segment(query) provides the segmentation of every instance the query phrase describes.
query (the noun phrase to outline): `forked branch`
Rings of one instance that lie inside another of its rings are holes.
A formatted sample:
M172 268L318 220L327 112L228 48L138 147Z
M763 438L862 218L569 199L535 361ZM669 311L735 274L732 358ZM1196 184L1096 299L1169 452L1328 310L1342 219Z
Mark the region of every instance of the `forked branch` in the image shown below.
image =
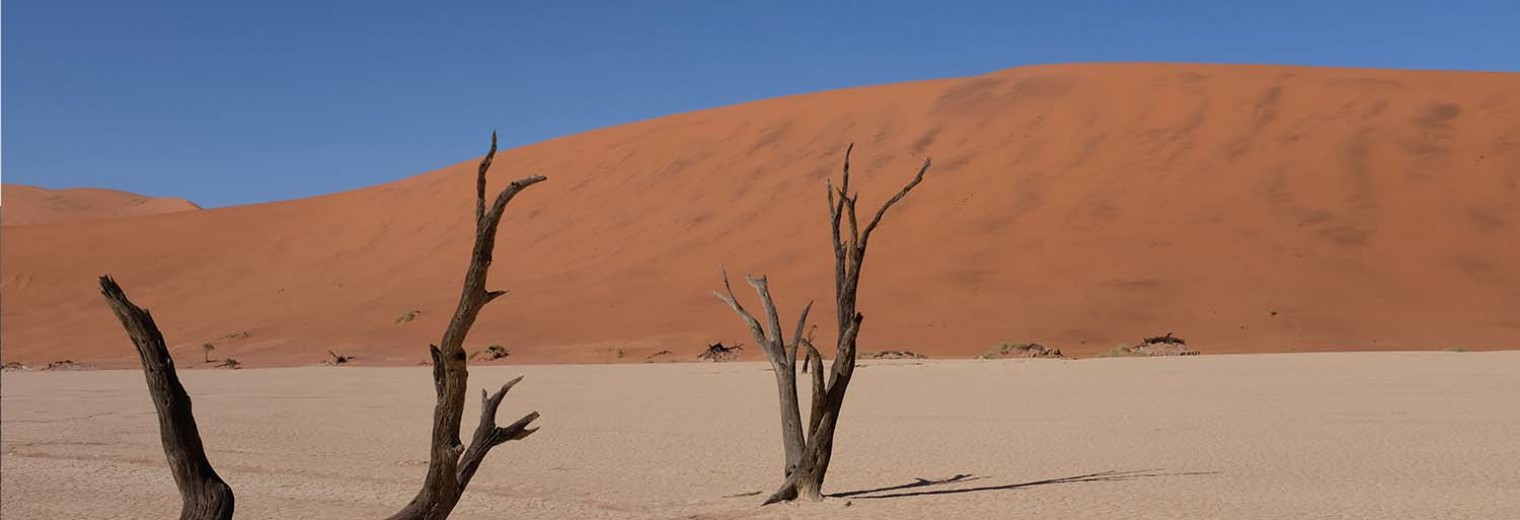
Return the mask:
M835 267L835 287L838 333L834 360L828 375L824 374L821 355L809 337L803 337L805 321L812 303L804 309L790 344L782 344L779 319L764 276L748 278L760 295L770 326L770 333L738 303L724 273L725 294L715 293L745 321L758 341L767 347L767 355L775 368L782 415L783 440L787 456L787 469L782 486L766 500L765 504L805 497L812 500L822 500L821 487L831 459L834 434L844 399L857 359L856 343L864 316L856 310L857 296L861 270L868 241L888 211L921 183L932 163L927 158L912 180L881 206L862 231L859 225L857 210L858 194L850 193L850 159L853 148L853 143L845 151L842 180L837 188L831 181L826 182L832 247ZM799 349L803 350L805 373L812 366L812 399L808 424L806 430L800 429L800 408L797 397L795 365Z
M486 206L486 177L497 149L497 137L493 131L490 149L480 162L476 180L475 240L459 303L438 345L430 348L437 401L435 405L428 472L423 487L416 497L390 519L395 520L443 519L449 516L478 466L490 449L507 441L524 438L537 430L527 427L538 415L535 411L503 429L495 424L497 410L509 389L522 378L514 379L482 402L482 420L469 447L465 448L459 440L467 380L467 356L463 348L464 340L483 307L507 292L486 290L487 275L492 262L497 232L506 205L521 191L546 179L539 174L511 182L496 197L490 207Z
M804 442L795 378L796 341L791 345L785 345L778 311L768 288L768 281L765 277L747 276L748 281L754 288L762 303L770 329L766 330L754 316L744 309L733 292L725 270L720 267L725 293L714 292L715 296L727 304L749 327L754 338L772 365L780 394L780 410L782 426L782 440L786 458L783 475L790 475L795 471L803 454ZM794 337L799 338L805 327L806 319L813 303L809 302L801 313Z
M496 419L498 410L508 391L524 378L520 376L509 381L493 394L487 395L486 390L481 390L482 403L480 419L470 445L461 457L458 473L458 479L461 489L468 485L488 451L492 448L509 441L524 439L539 430L528 425L539 417L538 412L531 412L506 427L497 426Z

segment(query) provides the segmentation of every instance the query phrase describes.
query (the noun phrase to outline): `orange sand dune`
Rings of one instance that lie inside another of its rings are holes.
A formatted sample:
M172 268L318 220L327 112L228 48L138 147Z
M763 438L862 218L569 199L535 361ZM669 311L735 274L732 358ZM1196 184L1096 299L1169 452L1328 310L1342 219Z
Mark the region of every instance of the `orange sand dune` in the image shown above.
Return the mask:
M5 225L26 225L65 221L123 217L197 210L202 208L187 200L173 197L157 198L108 189L82 188L56 190L17 184L0 184L0 221Z
M732 273L768 273L788 322L808 298L820 301L815 317L830 316L832 269L822 179L837 175L844 146L854 140L862 205L874 208L932 154L936 163L924 185L892 213L872 244L861 297L864 350L909 349L935 356L971 356L1001 341L1038 341L1086 356L1144 336L1174 332L1208 353L1279 351L1520 347L1520 74L1164 64L1094 64L1018 68L981 76L825 92L689 113L575 135L504 152L491 176L493 186L533 172L550 176L509 208L491 285L513 291L483 313L468 346L507 345L516 361L636 361L662 349L689 360L709 341L747 341L745 328L712 296L721 263ZM131 347L95 290L95 275L113 273L136 301L152 309L182 360L199 359L203 341L247 364L312 364L334 349L373 363L420 363L454 308L471 238L473 159L405 181L327 196L260 205L107 220L5 228L3 252L3 359L34 363L65 358L107 365L133 362Z

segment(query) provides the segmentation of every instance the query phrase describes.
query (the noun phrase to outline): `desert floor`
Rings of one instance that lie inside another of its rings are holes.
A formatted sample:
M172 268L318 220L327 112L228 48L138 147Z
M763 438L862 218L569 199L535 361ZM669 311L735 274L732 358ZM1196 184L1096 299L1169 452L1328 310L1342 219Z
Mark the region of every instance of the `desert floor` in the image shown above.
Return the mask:
M477 367L471 385L495 385L521 372L528 377L509 397L502 415L508 421L531 409L542 412L540 434L496 449L467 493L454 518L1084 518L1284 518L1520 519L1520 352L1403 352L1391 353L1242 355L1138 359L868 362L859 370L846 407L827 490L836 496L820 504L757 506L782 472L773 378L766 365L756 363ZM213 463L236 492L240 518L377 518L392 512L412 496L423 475L432 390L426 367L400 368L311 368L183 371ZM3 377L3 518L13 519L169 518L179 509L141 374L135 371L9 372Z

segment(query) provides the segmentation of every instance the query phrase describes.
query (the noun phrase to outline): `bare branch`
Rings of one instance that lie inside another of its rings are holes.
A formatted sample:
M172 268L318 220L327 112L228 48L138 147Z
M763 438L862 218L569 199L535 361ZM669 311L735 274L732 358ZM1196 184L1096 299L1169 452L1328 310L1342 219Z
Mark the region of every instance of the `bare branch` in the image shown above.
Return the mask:
M445 379L444 372L444 364L441 352L436 345L429 344L429 354L432 361L432 374L437 398L439 403L443 402L445 391L444 383Z
M503 211L506 205L519 193L524 189L547 179L544 175L535 175L511 182L496 198L487 216L486 222L490 224L493 228L498 225Z
M762 344L762 348L769 341L760 323L754 316L744 309L737 299L733 292L726 273L726 269L720 266L720 270L724 285L727 294L721 293L714 291L714 295L733 309L751 330L752 334L758 343Z
M812 404L807 432L815 432L822 417L822 411L824 399L827 393L823 371L821 355L808 338L803 344L807 350L808 361L813 367L811 400Z
M783 339L778 311L768 289L768 281L766 277L750 275L746 277L749 284L755 289L761 300L763 309L766 315L768 326L767 338L771 341L761 346L769 351L773 351L776 358L783 357L786 348L781 343Z
M858 199L858 193L857 195L846 198L846 204L845 208L847 213L851 237L850 246L855 249L859 249L860 240L861 236L857 224L857 215L856 206Z
M827 181L829 208L830 213L832 246L835 258L836 278L836 294L842 292L843 288L839 283L843 278L846 252L840 234L840 228L845 196L841 193L837 203L835 197L836 191L831 181Z
M932 162L930 158L926 158L924 162L913 179L895 195L885 203L877 212L872 220L867 226L863 234L860 239L860 248L864 249L870 236L888 210L902 199L914 188L921 183Z
M848 193L850 181L850 160L853 149L853 141L847 147L844 160L842 178L842 183L839 191L841 195Z
M99 279L102 294L136 347L158 419L162 446L182 500L181 520L226 520L232 518L235 504L233 491L217 474L207 458L192 410L191 400L179 380L163 337L149 312L131 302L117 283L108 275Z
M476 206L475 217L478 230L484 213L484 207L486 180L486 176L497 150L497 133L493 130L491 137L491 144L488 152L482 160L478 168L476 188Z
M806 336L802 341L804 343L811 349L813 345L814 333L817 328L817 324L811 326ZM801 370L802 373L807 373L810 366L817 366L810 363L810 358L803 354L803 364Z
M507 427L498 427L495 422L499 408L509 390L522 380L522 375L507 382L495 393L488 396L483 388L481 392L482 398L480 419L470 445L462 454L457 477L461 490L467 485L491 448L512 440L520 440L536 432L538 428L529 428L528 425L539 417L538 412L531 412Z
M806 305L798 318L797 325L791 344L786 349L785 356L789 364L794 366L798 348L803 340L803 335L810 310L814 301L809 301Z

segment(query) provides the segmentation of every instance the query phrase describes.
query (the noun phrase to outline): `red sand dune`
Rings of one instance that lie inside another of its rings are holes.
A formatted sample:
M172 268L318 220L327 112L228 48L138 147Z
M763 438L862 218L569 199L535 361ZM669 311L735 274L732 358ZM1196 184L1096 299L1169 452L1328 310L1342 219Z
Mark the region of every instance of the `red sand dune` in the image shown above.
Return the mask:
M113 190L92 188L81 188L58 190L15 184L0 185L0 223L7 225L27 225L66 221L123 217L197 210L202 209L188 200L170 197L158 198Z
M690 360L710 341L749 341L741 323L711 295L722 263L734 274L768 273L788 322L808 298L820 301L814 317L830 316L832 267L827 235L824 178L837 175L845 145L853 140L862 205L872 208L908 179L926 155L936 159L927 181L888 217L871 245L861 296L864 350L913 350L935 356L971 356L1001 341L1040 341L1083 356L1172 331L1208 353L1273 351L1520 348L1520 74L1172 64L1093 64L1018 68L981 76L815 93L683 114L581 134L505 151L490 176L494 189L510 178L541 172L551 179L525 192L508 211L491 285L513 291L483 312L468 348L502 343L517 361L614 361L636 361L659 349ZM151 308L182 359L197 359L204 341L248 364L312 364L332 349L357 356L360 363L417 363L440 334L456 300L470 242L474 159L404 181L335 195L260 205L99 221L6 227L3 252L3 359L34 363L66 358L109 365L131 362L133 350L96 291L95 275L113 273L137 302ZM827 320L820 318L820 345L831 341ZM420 309L416 320L397 324L399 314Z

